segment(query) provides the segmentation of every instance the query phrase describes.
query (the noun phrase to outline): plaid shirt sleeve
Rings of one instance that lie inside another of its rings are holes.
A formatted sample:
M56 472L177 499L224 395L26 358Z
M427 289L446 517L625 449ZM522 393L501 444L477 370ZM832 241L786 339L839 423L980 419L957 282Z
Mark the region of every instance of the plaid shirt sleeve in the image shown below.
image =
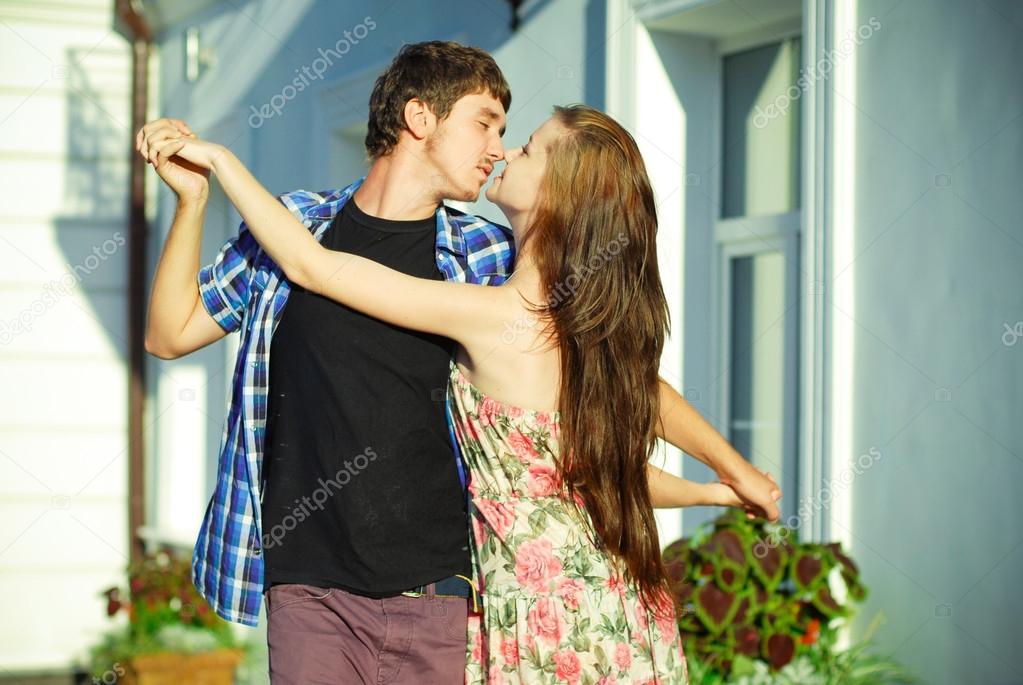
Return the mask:
M201 268L198 277L200 296L204 306L213 319L229 334L240 329L245 309L250 299L250 285L254 276L256 261L262 250L243 220L239 226L238 234L224 245L212 263ZM320 202L326 193L312 193L301 190L278 195L277 199L301 221L305 221L305 211Z
M241 222L237 236L228 241L221 249L213 262L203 267L199 272L198 278L200 294L204 307L214 320L228 333L236 331L241 327L244 310L249 300L249 287L255 271L254 266L256 257L261 249L244 222Z

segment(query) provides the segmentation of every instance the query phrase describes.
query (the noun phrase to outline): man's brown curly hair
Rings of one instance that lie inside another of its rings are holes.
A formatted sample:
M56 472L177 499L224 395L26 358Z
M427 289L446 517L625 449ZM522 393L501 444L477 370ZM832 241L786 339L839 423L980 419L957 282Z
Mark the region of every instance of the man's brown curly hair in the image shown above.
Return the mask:
M397 144L400 132L405 129L404 108L408 101L415 98L421 99L440 120L446 118L457 101L468 94L488 93L501 102L507 113L511 102L510 88L492 56L483 50L449 41L430 41L404 45L386 71L377 78L370 98L368 129L364 145L371 160L389 154Z

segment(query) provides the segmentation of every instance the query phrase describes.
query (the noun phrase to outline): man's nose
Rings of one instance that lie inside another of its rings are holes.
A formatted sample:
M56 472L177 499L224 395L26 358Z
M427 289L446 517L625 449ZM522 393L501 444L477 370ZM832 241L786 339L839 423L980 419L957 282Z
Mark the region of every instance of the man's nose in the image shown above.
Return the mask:
M497 141L489 146L487 153L490 158L496 162L505 159L506 153L503 144L499 138Z

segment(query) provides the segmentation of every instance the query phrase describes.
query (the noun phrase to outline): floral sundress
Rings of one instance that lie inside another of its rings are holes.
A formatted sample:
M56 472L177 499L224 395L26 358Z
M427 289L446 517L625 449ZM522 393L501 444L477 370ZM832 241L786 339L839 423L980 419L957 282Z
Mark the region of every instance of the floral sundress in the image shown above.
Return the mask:
M677 624L667 595L653 613L643 606L636 588L625 581L608 555L597 548L591 539L593 525L587 515L564 495L556 465L559 413L521 409L492 399L472 384L453 361L448 382L456 436L471 477L469 489L473 502L474 561L482 599L482 615L470 615L465 684L564 683L576 685L621 683L679 685L688 684L688 670Z

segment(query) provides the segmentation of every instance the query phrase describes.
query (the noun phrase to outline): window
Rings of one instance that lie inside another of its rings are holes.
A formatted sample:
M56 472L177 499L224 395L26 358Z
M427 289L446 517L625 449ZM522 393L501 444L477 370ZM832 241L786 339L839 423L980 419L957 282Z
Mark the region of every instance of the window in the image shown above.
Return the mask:
M720 216L714 231L717 257L718 359L721 405L719 415L727 418L727 438L755 467L771 472L788 496L783 501L783 516L792 515L797 507L798 363L800 179L800 100L794 86L800 70L800 38L796 36L722 55Z

